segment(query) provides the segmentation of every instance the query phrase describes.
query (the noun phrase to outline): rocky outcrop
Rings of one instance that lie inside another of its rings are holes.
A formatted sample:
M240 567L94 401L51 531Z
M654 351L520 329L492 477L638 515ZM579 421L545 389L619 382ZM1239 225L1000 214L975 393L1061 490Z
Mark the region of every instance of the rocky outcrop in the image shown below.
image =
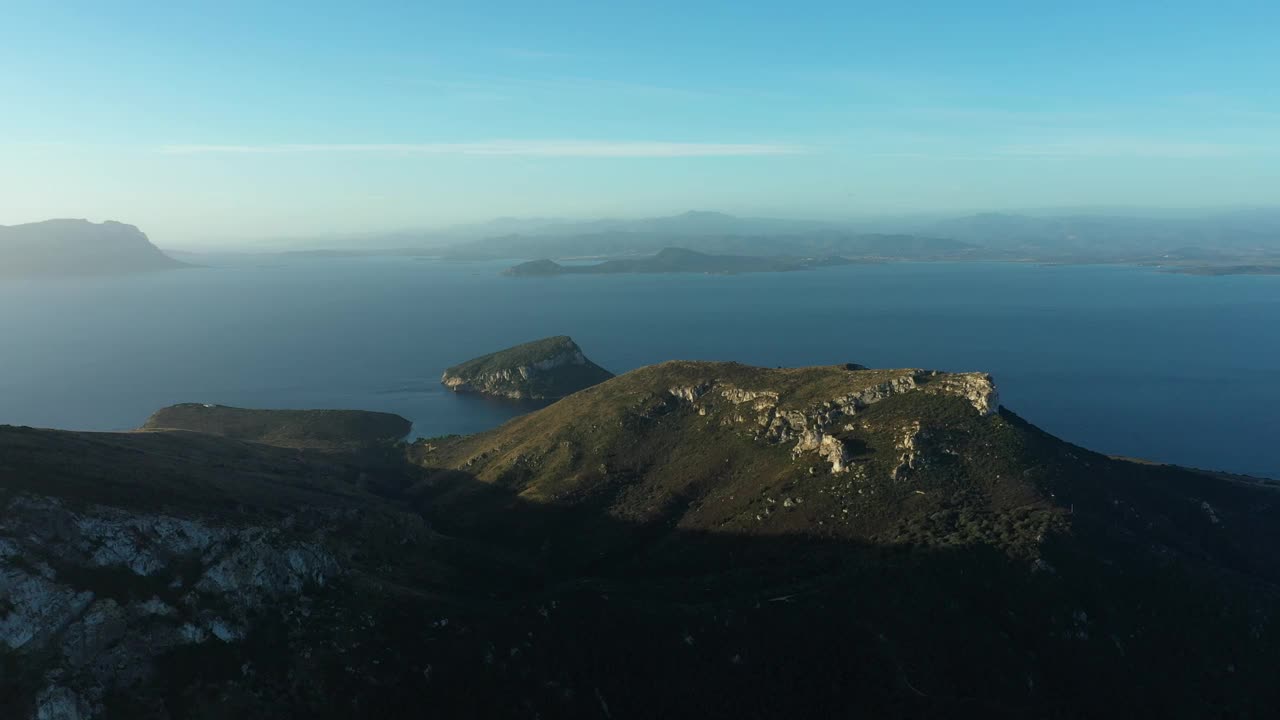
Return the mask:
M161 514L136 513L99 505L74 509L56 498L20 494L8 502L0 515L0 646L20 658L38 658L45 669L44 686L36 696L34 718L100 717L107 693L149 679L159 655L183 646L235 642L244 638L261 610L302 595L305 588L322 588L342 573L337 561L323 543L323 531L291 517L282 525L241 527Z
M518 389L513 393L509 386L523 384L536 374L560 368L577 365L585 365L588 361L580 351L568 351L539 361L513 368L506 368L467 378L457 374L446 372L442 378L442 384L457 392L479 392L495 395L505 395L511 397L525 397Z
M993 381L987 373L949 373L912 369L900 371L896 377L802 408L782 407L780 393L772 390L748 390L709 379L694 385L670 387L668 393L679 400L697 405L699 414L707 415L710 411L708 398L722 398L736 407L727 416L726 422L753 426L756 439L773 443L794 443L792 454L796 459L806 454L815 454L829 465L833 473L845 473L849 468L849 453L844 444L836 435L847 421L869 406L898 395L913 392L960 397L983 416L993 415L999 408L999 398ZM905 446L900 469L894 471L895 479L915 464L914 446ZM866 369L852 364L845 367L852 372L862 372Z
M798 457L805 453L814 453L830 464L832 473L845 473L849 468L849 453L844 443L837 438L818 430L805 430L801 435L792 451L792 457Z
M927 436L927 432L923 430L919 421L914 421L907 427L903 429L900 436L895 445L896 449L900 452L898 462L891 474L892 479L897 480L905 479L910 471L917 469L918 463L922 462L922 442Z
M940 374L934 373L932 377L934 381L927 389L932 392L954 395L965 399L984 415L993 415L999 410L1000 404L999 395L991 376L986 373L970 373Z
M473 393L519 400L535 400L556 399L607 380L614 376L585 357L581 349L568 336L557 336L513 347L448 368L442 375L441 383L454 392Z

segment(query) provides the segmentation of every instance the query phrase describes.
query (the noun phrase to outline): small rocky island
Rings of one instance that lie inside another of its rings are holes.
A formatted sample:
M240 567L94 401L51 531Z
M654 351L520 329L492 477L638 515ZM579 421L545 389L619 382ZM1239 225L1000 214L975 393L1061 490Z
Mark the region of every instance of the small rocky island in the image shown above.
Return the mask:
M244 441L283 447L317 449L349 449L390 445L407 438L412 426L410 421L398 415L388 413L351 410L270 410L248 409L209 404L187 403L166 407L154 413L140 429L145 431L178 430L217 435Z
M467 392L519 400L548 400L561 398L614 377L610 372L587 359L578 345L569 336L556 336L523 344L477 358L449 368L443 374L441 383L455 392Z

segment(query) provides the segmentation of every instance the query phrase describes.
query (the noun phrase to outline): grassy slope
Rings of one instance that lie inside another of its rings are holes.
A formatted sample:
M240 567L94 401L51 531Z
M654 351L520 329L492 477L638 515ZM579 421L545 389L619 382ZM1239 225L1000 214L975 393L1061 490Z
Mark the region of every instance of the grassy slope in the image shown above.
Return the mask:
M467 377L492 373L523 366L528 366L566 352L571 352L579 348L569 336L554 336L530 342L478 357L448 368L445 373Z
M1246 716L1268 706L1269 666L1280 658L1277 624L1280 530L1272 520L1280 495L1274 486L1107 458L1050 437L1009 412L983 417L962 399L917 391L897 396L860 411L844 441L857 449L854 471L833 476L814 458L756 440L737 423L723 423L732 410L723 401L708 403L705 416L666 391L714 379L746 389L779 391L782 407L801 408L890 379L903 371L848 372L841 368L767 370L731 364L666 363L622 376L478 436L420 444L412 452L433 473L419 489L425 513L444 531L511 547L571 587L591 586L606 594L613 618L636 612L637 632L670 633L671 612L683 606L693 634L729 657L745 644L771 657L750 675L765 686L787 676L795 706L831 713L844 701L910 716L975 712L991 717L1037 715L1121 716L1147 710L1192 718L1241 708ZM926 433L918 469L895 481L900 429L918 422ZM885 689L907 704L884 706L872 698ZM768 711L765 704L735 706L745 717ZM716 618L744 624L731 631L716 629ZM849 697L831 687L856 688Z
M801 532L822 536L898 539L900 519L925 514L945 505L958 493L972 495L984 506L1035 516L1018 520L1034 535L1058 513L1033 484L1001 485L990 479L1022 462L1019 433L1002 417L982 418L962 399L914 393L879 403L860 413L855 429L837 433L856 454L855 470L837 476L814 454L790 455L794 443L772 444L750 437L755 424L734 422L732 417L752 411L716 397L705 416L669 395L668 388L694 386L712 379L745 390L778 392L782 410L810 410L820 403L907 375L910 371L851 371L838 367L769 370L728 363L668 363L639 370L582 392L490 432L418 448L422 465L465 469L480 480L509 488L529 501L605 508L610 516L640 523L666 517L685 529L774 534ZM989 450L953 459L945 455L927 472L907 483L889 479L902 454L895 446L904 428L917 419L924 419L942 445L1004 446L1005 456ZM782 508L787 498L802 501Z
M358 447L390 444L404 439L412 428L409 421L395 414L347 410L259 410L197 404L181 404L162 409L153 414L143 426L142 430L184 430L225 436L241 440L285 447L326 448Z
M342 463L323 456L192 432L104 433L70 432L0 426L0 474L3 478L0 493L23 492L54 496L76 504L115 505L145 511L164 511L213 516L247 511L252 515L265 515L302 506L342 507L360 503L370 498L351 485L356 473Z
M1081 526L1159 537L1159 541L1200 556L1210 543L1242 566L1280 578L1280 568L1257 538L1280 538L1259 509L1280 501L1274 485L1227 480L1205 473L1164 466L1147 466L1109 458L1055 439L1007 411L984 417L962 398L932 393L928 377L920 390L892 397L861 411L835 432L854 456L850 472L835 475L815 453L791 454L794 443L773 444L755 437L749 404L738 406L710 392L695 405L672 397L668 389L714 382L746 390L778 392L781 410L811 410L826 401L907 375L907 370L848 370L840 366L773 370L728 363L675 362L643 368L584 391L486 433L416 445L411 451L417 463L440 471L436 482L445 487L452 473L466 472L466 493L497 487L524 501L560 508L582 507L628 523L659 523L680 530L858 539L876 543L929 545L986 544L1020 556L1038 556L1046 537ZM892 477L904 454L899 441L919 422L918 466L899 480ZM1140 506L1149 514L1131 515L1124 509Z
M528 396L533 399L553 399L563 397L612 378L613 374L589 361L584 365L566 365L533 374L523 385Z

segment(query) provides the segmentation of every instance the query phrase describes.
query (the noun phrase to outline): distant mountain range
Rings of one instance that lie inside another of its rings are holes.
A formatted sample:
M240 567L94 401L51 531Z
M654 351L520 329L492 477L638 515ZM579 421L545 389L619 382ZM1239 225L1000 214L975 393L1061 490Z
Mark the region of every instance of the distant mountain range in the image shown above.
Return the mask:
M136 227L112 221L95 224L86 220L58 219L13 226L0 226L0 276L61 275L92 275L155 271L185 267L182 263L164 254Z
M1280 210L1253 210L1218 214L1202 217L1156 218L1098 215L1036 216L989 213L966 216L928 224L917 231L979 245L991 251L1040 258L1089 257L1135 259L1214 259L1280 255Z
M521 277L548 276L569 274L688 273L727 274L794 271L826 266L850 264L855 261L836 256L798 258L783 256L772 257L733 255L711 255L680 248L665 248L652 256L608 260L588 265L563 265L547 259L524 262L509 269L503 274Z
M511 218L456 229L450 238L434 236L442 244L435 252L454 259L612 258L651 254L673 245L702 253L769 256L810 256L833 255L861 259L960 260L1024 260L1058 262L1123 262L1188 266L1232 264L1280 264L1280 209L1267 208L1191 215L1171 213L1153 217L1097 214L1046 215L985 213L946 218L934 216L844 223L768 218L745 218L714 212L695 211L668 217L577 222L537 219L524 222Z
M674 216L634 219L604 219L585 221L536 220L524 222L509 218L488 223L490 228L507 227L507 234L551 236L558 235L592 235L606 233L664 234L686 236L745 235L787 235L815 232L844 230L841 224L818 221L751 217L740 217L720 212L693 210Z
M547 217L501 217L481 222L461 224L438 228L409 228L391 231L333 234L319 237L305 236L264 239L239 248L248 252L276 252L352 250L357 248L385 250L440 248L470 241L510 236L574 236L621 232L630 233L652 233L680 236L726 234L756 235L845 229L845 225L818 221L769 218L744 218L717 212L696 210L673 216L635 219L610 218L583 220Z
M947 218L921 216L846 223L770 218L740 217L717 212L693 211L666 217L577 221L552 218L507 218L437 230L363 234L276 243L270 251L180 255L196 264L260 264L264 258L290 259L368 255L432 256L455 260L624 259L652 256L669 247L710 255L763 257L775 260L830 257L851 260L1030 261L1060 263L1123 263L1157 265L1174 271L1231 274L1230 267L1250 268L1253 273L1270 273L1280 267L1280 209L1261 209L1188 215L1170 214L1153 217L1094 214L1050 215L986 213ZM82 220L52 220L0 229L0 276L24 274L98 274L168 269L185 265L159 251L136 227L113 222L97 224Z
M769 256L799 256L836 255L855 258L904 259L962 259L981 250L972 244L953 240L902 235L864 234L836 231L775 235L713 235L618 231L576 235L527 236L515 235L471 241L447 247L441 253L447 258L460 259L620 257L634 255L648 255L673 246L710 254Z
M856 258L911 259L958 259L978 251L976 245L951 239L913 235L863 232L833 223L767 218L745 218L714 212L694 211L675 216L632 220L602 220L578 223L540 224L517 233L459 241L445 247L442 254L453 259L616 257L653 254L671 246L709 254L765 256L843 256Z
M553 218L507 218L428 231L404 231L348 237L345 247L442 247L491 246L514 242L514 238L603 238L627 235L640 239L652 235L674 238L752 237L757 238L864 237L911 237L957 241L989 249L1010 250L1029 247L1061 253L1115 249L1117 245L1127 251L1165 251L1187 245L1280 248L1280 207L1211 212L1156 212L1144 216L1139 210L1109 213L1100 210L1021 213L980 213L950 216L935 214L906 215L879 219L842 222L736 216L718 212L693 211L671 216L634 219L605 219L578 221Z

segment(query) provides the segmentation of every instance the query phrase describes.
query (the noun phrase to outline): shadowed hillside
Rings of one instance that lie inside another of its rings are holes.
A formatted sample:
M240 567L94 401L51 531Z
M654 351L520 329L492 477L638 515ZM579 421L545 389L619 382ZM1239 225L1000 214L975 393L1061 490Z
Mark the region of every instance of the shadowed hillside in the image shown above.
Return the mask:
M485 434L418 442L407 453L319 454L188 432L103 434L0 428L0 695L5 718L56 707L122 717L420 717L425 709L444 717L1003 717L1264 717L1278 698L1271 678L1279 656L1276 487L1266 482L1111 459L1056 440L1002 408L987 375L836 367L769 370L728 363L677 363L644 368L580 392Z
M166 407L153 414L140 429L147 430L185 430L223 436L246 441L287 447L312 448L352 448L393 444L406 438L411 430L411 422L395 414L349 410L260 410L191 403Z

